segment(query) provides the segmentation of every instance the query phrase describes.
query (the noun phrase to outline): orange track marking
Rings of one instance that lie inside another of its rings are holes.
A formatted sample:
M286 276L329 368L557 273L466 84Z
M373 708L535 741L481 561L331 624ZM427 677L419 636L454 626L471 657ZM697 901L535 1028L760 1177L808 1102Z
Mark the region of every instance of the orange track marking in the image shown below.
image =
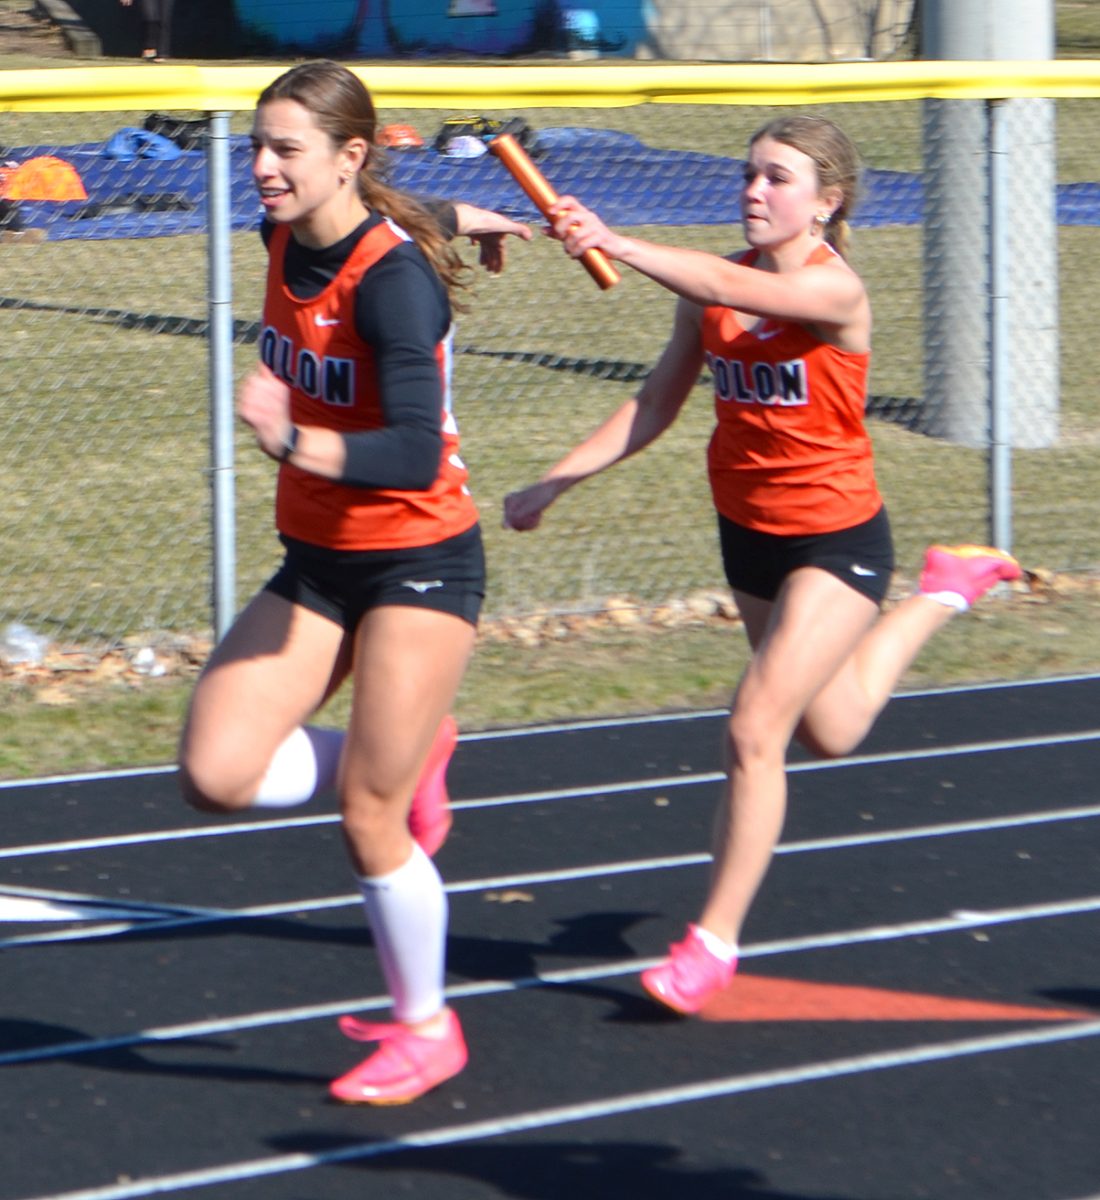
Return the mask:
M1091 1015L1083 1011L998 1003L865 987L770 978L750 975L737 975L727 989L712 999L699 1014L703 1019L714 1022L807 1021L1046 1021L1079 1020Z

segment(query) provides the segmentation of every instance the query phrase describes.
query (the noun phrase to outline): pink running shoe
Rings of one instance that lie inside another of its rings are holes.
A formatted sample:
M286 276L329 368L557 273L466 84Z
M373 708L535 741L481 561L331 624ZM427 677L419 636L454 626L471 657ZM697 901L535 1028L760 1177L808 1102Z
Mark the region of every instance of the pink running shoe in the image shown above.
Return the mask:
M442 1037L428 1037L415 1034L405 1025L393 1023L368 1023L351 1016L340 1017L339 1026L345 1035L357 1041L381 1041L380 1048L355 1068L330 1084L329 1092L336 1099L349 1104L394 1105L409 1103L463 1070L468 1060L467 1048L458 1019L452 1010L447 1010L447 1027Z
M689 925L685 939L670 946L670 956L667 961L642 973L641 982L648 993L655 999L682 1014L692 1014L698 1012L710 998L729 985L736 971L736 959L728 963L712 954L701 939L697 925Z
M435 855L447 839L453 820L449 807L449 797L445 783L446 773L457 742L458 732L454 718L448 715L439 727L412 799L408 820L408 827L414 839L430 857Z
M933 545L926 550L924 567L920 577L921 594L953 593L962 597L969 606L999 582L1019 579L1023 573L1019 563L1008 554L991 547L972 545L947 546Z

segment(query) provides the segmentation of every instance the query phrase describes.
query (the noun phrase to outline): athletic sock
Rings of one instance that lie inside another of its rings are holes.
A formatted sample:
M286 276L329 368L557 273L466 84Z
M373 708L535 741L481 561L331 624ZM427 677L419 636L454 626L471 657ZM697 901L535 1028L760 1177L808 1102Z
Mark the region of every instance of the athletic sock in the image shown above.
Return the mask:
M961 612L967 611L970 606L966 598L960 593L952 591L939 591L935 592L924 592L918 593L928 599Z
M253 800L253 806L278 808L294 806L305 802L334 785L345 735L342 730L305 726L295 728L277 749Z
M443 991L448 904L442 880L431 859L414 842L412 856L402 867L384 876L358 878L369 925L393 1001L393 1012L398 1021L412 1023L427 1020L444 1006Z
M738 947L736 943L728 943L710 931L698 926L694 926L696 935L710 953L720 960L727 963L736 961L738 957Z

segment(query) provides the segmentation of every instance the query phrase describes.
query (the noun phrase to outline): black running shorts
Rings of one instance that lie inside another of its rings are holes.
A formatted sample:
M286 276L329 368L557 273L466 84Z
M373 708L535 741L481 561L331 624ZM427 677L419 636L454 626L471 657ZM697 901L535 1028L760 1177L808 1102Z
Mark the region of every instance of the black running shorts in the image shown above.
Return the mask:
M747 529L718 514L720 542L725 573L731 588L768 601L775 599L785 578L796 568L811 566L825 570L880 605L885 598L894 568L894 552L888 516L884 507L867 522L840 531L810 535L775 535Z
M264 589L328 618L350 631L354 631L365 611L384 605L400 605L450 613L476 626L485 593L486 573L480 526L475 524L471 529L449 539L428 546L387 550L337 551L282 536L286 554L282 565Z

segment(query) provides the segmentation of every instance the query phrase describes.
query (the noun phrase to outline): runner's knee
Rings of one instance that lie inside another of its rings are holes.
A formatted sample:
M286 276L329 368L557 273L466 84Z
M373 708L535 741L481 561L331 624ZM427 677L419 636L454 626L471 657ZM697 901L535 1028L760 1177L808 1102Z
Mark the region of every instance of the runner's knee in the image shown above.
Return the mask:
M191 807L203 812L220 813L236 812L249 807L254 799L260 779L243 775L239 767L230 763L218 764L211 756L182 749L179 758L179 786L184 801Z

